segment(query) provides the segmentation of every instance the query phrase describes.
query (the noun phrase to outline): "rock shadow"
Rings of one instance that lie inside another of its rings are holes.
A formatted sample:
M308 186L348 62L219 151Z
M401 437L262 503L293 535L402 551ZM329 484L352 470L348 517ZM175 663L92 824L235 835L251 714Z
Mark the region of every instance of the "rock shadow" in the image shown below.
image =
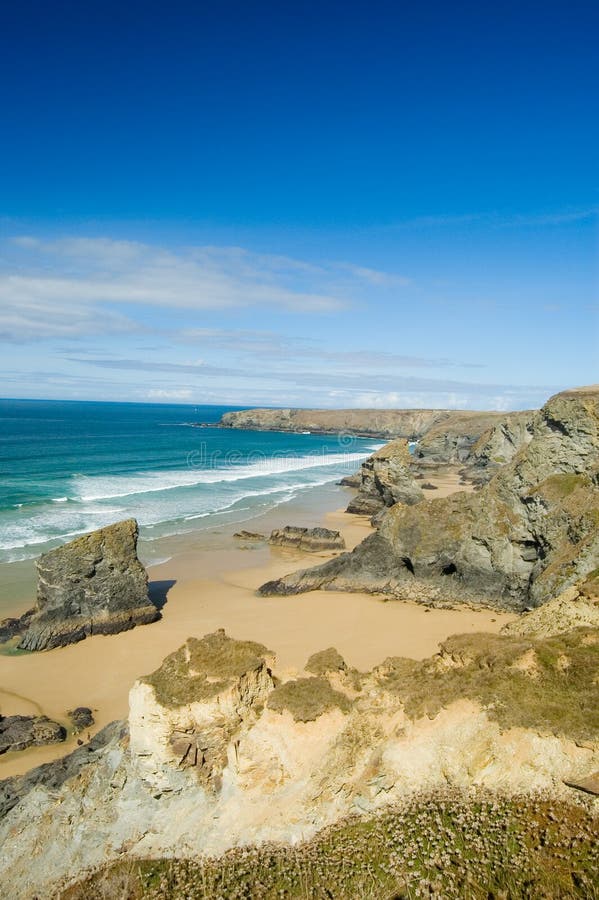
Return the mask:
M168 593L177 581L173 579L166 579L164 580L150 581L148 585L148 591L150 602L161 612L165 604L166 606Z

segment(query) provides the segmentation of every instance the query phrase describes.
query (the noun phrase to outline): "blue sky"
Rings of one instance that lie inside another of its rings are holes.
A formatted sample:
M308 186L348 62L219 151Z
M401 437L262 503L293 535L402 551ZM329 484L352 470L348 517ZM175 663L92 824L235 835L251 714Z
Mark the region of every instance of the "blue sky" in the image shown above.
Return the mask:
M24 1L4 10L0 46L0 93L4 137L0 145L0 395L18 397L169 401L250 405L527 407L570 385L596 382L599 357L599 175L598 54L599 8L593 3L448 4L282 3L40 3Z

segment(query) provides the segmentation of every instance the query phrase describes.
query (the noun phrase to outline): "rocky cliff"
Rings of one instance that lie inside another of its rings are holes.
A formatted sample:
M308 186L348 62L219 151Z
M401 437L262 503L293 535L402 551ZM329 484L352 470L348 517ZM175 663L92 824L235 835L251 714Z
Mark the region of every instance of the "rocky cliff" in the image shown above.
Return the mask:
M1 784L0 885L9 887L11 899L51 894L52 882L75 880L87 871L116 859L217 856L233 847L275 841L293 844L352 814L367 818L394 805L400 809L413 798L453 788L476 804L476 789L509 795L548 789L563 802L569 793L562 780L585 779L599 767L597 683L599 640L597 629L585 628L553 637L469 635L449 639L435 656L422 662L392 657L366 675L352 670L332 647L310 658L303 673L273 675L273 657L258 643L231 640L221 631L187 643L131 689L129 729L116 725L64 760Z
M529 429L533 413L529 411L513 413L454 410L367 410L252 409L224 414L220 423L221 427L252 430L326 433L419 441L414 457L422 467L442 465L470 464L476 469L475 480L487 480L498 465L509 461L522 443L530 439Z
M479 483L484 483L490 480L500 467L512 461L516 454L532 439L534 414L528 411L507 414L488 428L470 447L466 461L468 477Z
M383 509L398 502L411 505L424 499L424 495L414 476L413 458L408 449L407 442L397 438L373 454L361 465L357 481L358 493L350 502L347 508L347 512L364 515L375 515Z
M45 650L79 641L92 634L111 634L157 620L160 612L149 602L147 575L137 556L138 526L133 519L117 523L78 538L41 556L37 563L38 575L37 607L19 620L11 620L5 630L0 624L0 640L21 633L20 648L28 650Z
M302 432L306 431L326 433L349 433L357 435L387 438L400 437L407 439L417 439L427 432L433 425L449 420L456 415L456 411L419 409L395 410L351 409L347 410L272 409L252 409L223 414L220 427L254 430ZM459 414L467 417L476 413Z
M394 505L381 519L379 530L352 551L315 568L301 571L262 586L261 594L291 594L315 589L369 591L430 603L485 602L518 609L539 605L598 568L599 557L599 388L557 394L534 416L530 428L530 440L524 440L516 455L476 494L459 493L413 506Z
M469 457L472 449L480 438L490 430L507 421L512 416L530 418L531 412L509 414L498 412L461 411L456 409L446 420L432 424L423 435L419 442L415 452L416 459L422 462L437 464L451 464L464 463Z

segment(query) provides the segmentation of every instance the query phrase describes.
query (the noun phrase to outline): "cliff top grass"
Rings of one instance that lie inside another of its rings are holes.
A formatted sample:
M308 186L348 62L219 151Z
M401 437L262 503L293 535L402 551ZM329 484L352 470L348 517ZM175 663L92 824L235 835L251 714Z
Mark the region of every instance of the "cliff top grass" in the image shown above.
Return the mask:
M246 672L254 671L264 664L265 658L274 656L263 645L250 641L235 640L227 636L222 628L200 639L189 638L183 646L169 655L156 671L142 680L153 687L157 699L163 706L174 707L210 699L231 685Z
M402 700L407 715L413 719L426 715L433 716L456 700L466 698L479 702L502 728L518 726L564 736L576 740L597 740L599 736L599 628L578 628L570 632L536 640L517 636L478 634L454 636L444 643L439 656L420 662L398 658L390 658L375 672L381 684L396 693Z
M343 671L347 670L347 666L342 656L333 646L324 650L317 652L310 656L304 669L314 675L320 676L330 672Z
M349 712L352 704L349 698L344 694L333 689L327 679L323 677L311 677L288 681L276 687L269 697L267 703L268 708L280 713L288 709L295 721L306 722L313 721L326 712L336 708L345 713Z

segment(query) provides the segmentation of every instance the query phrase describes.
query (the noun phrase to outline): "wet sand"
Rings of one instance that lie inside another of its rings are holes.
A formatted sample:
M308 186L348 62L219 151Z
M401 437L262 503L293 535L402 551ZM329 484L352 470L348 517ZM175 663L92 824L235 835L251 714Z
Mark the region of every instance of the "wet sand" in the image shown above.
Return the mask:
M455 632L497 631L515 616L482 609L430 610L417 604L383 600L368 594L315 592L289 597L256 597L255 590L263 582L332 557L330 553L310 554L270 547L264 544L245 546L230 534L217 531L193 537L169 561L148 570L154 591L165 595L166 600L161 621L117 635L92 637L75 645L41 653L0 656L0 709L3 715L42 713L65 723L66 711L80 705L92 707L96 722L89 735L113 720L127 716L129 690L135 679L156 669L167 654L175 650L190 636L201 636L222 626L231 636L259 641L276 653L278 670L300 670L312 653L334 645L350 665L366 671L390 655L423 658L437 651L439 642ZM305 503L280 507L252 522L251 529L263 531L286 524L320 524L341 530L350 549L372 531L368 520L330 507L348 501L348 489L327 492L328 512L321 508L316 516ZM5 754L0 760L0 778L24 772L33 766L56 758L76 747L76 737L70 736L67 743ZM436 495L456 489L453 485L440 488Z

